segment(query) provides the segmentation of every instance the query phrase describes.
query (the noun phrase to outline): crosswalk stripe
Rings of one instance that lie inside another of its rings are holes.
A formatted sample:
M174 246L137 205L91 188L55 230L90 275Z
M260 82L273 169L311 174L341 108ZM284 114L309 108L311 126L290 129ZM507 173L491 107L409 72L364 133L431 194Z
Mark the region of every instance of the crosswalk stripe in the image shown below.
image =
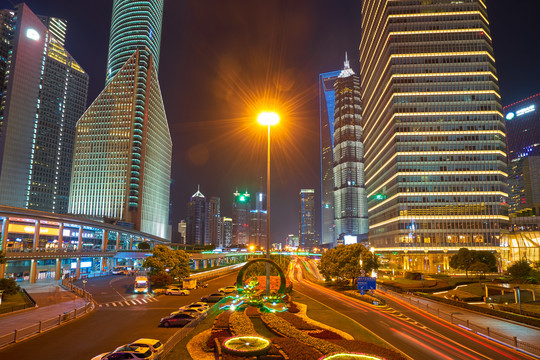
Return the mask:
M135 305L138 303L134 300L130 301L133 302L131 303Z
M147 300L145 299L141 299L141 301L144 301L142 302L147 303Z
M112 304L115 308L117 306L116 303L112 303Z
M102 307L101 303L99 306L100 307Z
M132 305L127 301L125 301L125 304L128 306Z
M118 303L118 304L123 307L125 305L121 302Z

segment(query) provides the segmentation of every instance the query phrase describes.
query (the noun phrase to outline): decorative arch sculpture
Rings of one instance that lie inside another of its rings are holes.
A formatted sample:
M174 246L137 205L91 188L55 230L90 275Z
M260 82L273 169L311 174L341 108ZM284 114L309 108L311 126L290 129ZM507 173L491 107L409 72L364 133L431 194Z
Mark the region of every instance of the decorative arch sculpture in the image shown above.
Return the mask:
M237 290L240 294L244 289L244 274L247 269L248 268L255 263L260 262L268 263L269 264L276 268L280 277L280 286L277 292L283 295L285 294L286 286L286 278L284 273L280 267L273 261L269 259L254 259L246 263L241 269L238 274L236 282Z

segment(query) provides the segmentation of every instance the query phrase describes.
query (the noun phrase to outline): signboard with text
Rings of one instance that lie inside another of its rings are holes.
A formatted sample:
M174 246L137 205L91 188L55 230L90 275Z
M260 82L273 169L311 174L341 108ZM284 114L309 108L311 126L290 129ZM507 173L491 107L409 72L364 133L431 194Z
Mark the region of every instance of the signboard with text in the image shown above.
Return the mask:
M376 278L374 277L358 277L357 280L357 289L360 290L361 294L364 295L366 290L375 290L376 288Z

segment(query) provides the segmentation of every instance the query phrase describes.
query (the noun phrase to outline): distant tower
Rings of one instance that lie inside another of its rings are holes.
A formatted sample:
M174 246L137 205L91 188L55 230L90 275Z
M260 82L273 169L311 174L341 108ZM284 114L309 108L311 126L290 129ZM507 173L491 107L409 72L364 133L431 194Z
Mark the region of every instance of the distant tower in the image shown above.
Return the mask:
M239 193L237 189L233 195L232 220L233 229L232 230L232 246L241 245L247 245L249 241L249 237L250 207L251 209L250 200L250 195L247 191L243 194Z
M334 182L333 178L334 120L335 94L334 85L342 70L319 74L319 94L320 128L320 149L321 171L321 224L322 244L328 244L333 243L334 239Z
M205 197L198 188L196 193L192 195L191 200L187 205L187 209L188 215L186 221L186 244L195 245L205 245L205 238L207 205Z
M57 38L52 23L48 26L24 4L18 4L13 11L3 10L0 15L0 84L2 96L0 107L0 204L57 213L67 213L68 205L76 122L84 111L86 103L89 77L63 46L63 38ZM57 24L66 24L59 20ZM59 36L65 36L65 30Z
M368 217L367 200L364 179L363 148L363 131L361 125L361 115L359 79L351 69L346 55L343 69L335 83L336 101L334 119L334 203L335 241L345 239L345 243L357 242L367 239L368 229Z
M207 222L208 234L206 240L206 244L211 244L217 247L219 243L220 228L219 225L221 217L220 212L220 197L210 197L207 203L208 213Z
M299 240L299 246L302 247L311 248L317 245L316 243L315 226L315 214L314 212L315 206L314 189L301 189L299 194L300 196L300 205Z
M69 211L76 215L104 218L130 223L137 230L161 237L168 236L168 228L172 143L158 79L159 47L163 6L163 0L114 0L106 87L77 123L77 132L73 165Z
M220 223L221 230L220 233L221 237L220 238L219 247L227 247L231 246L232 240L232 228L233 230L232 222L232 218L224 217L222 217Z
M267 228L267 213L265 209L265 201L266 197L264 193L258 192L256 195L256 204L255 209L250 211L250 239L249 243L255 245L259 247L266 246Z

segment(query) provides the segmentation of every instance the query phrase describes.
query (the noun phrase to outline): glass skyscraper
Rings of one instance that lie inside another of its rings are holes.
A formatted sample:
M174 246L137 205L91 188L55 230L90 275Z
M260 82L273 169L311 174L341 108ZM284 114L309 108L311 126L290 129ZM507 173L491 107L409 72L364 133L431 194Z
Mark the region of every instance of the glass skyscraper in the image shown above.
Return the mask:
M152 57L157 72L159 65L160 46L162 26L163 6L163 0L114 0L107 66L107 84L131 57L136 49L145 50L141 54L148 67L148 56Z
M208 211L207 202L205 196L198 190L191 198L191 199L187 206L188 215L186 221L186 244L195 245L206 245L208 222Z
M67 213L68 204L76 122L84 111L86 104L89 77L63 46L65 31L59 32L56 27L66 23L61 20L36 16L25 4L20 4L12 11L2 11L0 49L1 57L0 66L2 85L2 97L0 109L0 204L57 213ZM44 23L41 19L50 19Z
M237 189L233 195L232 214L232 246L241 245L246 245L249 243L250 225L251 196L247 191L243 194L239 193Z
M114 71L108 72L106 87L84 114L78 122L72 176L69 211L74 214L106 219L130 224L137 230L161 237L167 237L169 205L172 144L157 74L157 60L160 48L148 48L149 44L153 44L158 33L125 30L118 33L116 28L133 24L153 24L161 28L161 14L155 19L155 11L149 11L148 7L162 6L162 1L131 1L115 0L111 34L111 49L123 49L109 52L109 61ZM117 64L123 59L127 59L117 70Z
M359 78L350 67L349 62L346 56L344 67L334 84L335 95L333 163L334 199L334 221L335 225L334 236L334 244L341 243L356 243L367 239L368 231L368 212L364 177L363 138Z
M364 127L365 169L369 212L370 242L377 248L417 248L420 252L417 264L405 256L404 267L433 270L433 263L444 257L443 270L448 267L446 251L466 247L497 248L508 221L505 129L486 4L481 0L453 1L411 1L365 0L362 5L362 38L360 46L361 88ZM430 257L423 251L431 251L441 256Z
M301 189L299 194L300 196L300 209L299 213L300 217L299 226L299 245L297 246L311 248L317 245L315 230L315 200L314 189Z
M331 244L334 240L334 192L333 169L333 155L334 141L333 137L334 131L334 115L335 97L334 84L341 71L326 72L319 75L319 96L320 118L320 140L321 178L321 233L322 237L321 242L324 244Z

